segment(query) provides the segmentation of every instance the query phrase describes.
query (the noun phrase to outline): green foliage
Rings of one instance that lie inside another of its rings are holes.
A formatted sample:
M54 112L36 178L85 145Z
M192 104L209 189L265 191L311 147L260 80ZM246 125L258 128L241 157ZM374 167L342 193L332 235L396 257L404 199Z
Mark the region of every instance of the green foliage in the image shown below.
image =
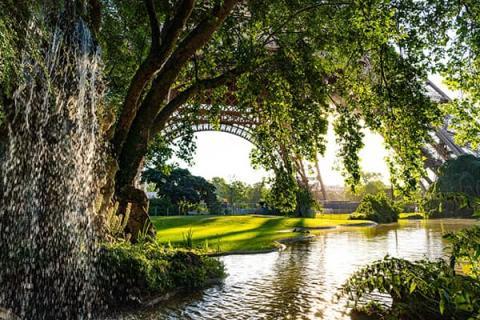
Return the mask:
M388 187L381 179L381 174L373 172L363 172L362 170L360 182L356 185L354 191L350 190L346 190L346 195L347 199L352 200L361 200L365 195L370 194L375 195L381 193L385 193Z
M143 243L134 245L127 242L118 243L105 245L98 259L100 273L99 286L104 292L107 301L110 305L121 306L125 303L136 303L140 299L176 290L180 288L187 289L199 288L205 285L208 280L221 278L225 276L223 264L215 259L201 256L189 251L176 251L165 247L155 242Z
M269 191L265 181L258 182L251 185L241 181L235 180L228 182L223 177L213 177L210 182L215 186L216 194L220 201L225 202L232 206L238 207L242 207L243 205L252 206L258 205L259 203L263 202L267 199Z
M299 217L311 218L315 217L317 212L321 211L321 207L319 203L313 198L313 196L309 190L305 188L299 188L296 195L296 204L295 215Z
M388 223L397 222L400 213L400 209L383 193L380 193L376 195L367 194L362 200L355 212L351 215L350 219L357 220L369 220L374 221L378 223Z
M149 215L174 215L178 214L178 207L174 204L171 201L168 197L164 196L161 197L152 199L149 200Z
M434 261L422 260L414 262L396 258L388 257L364 267L349 278L340 291L339 296L345 296L354 303L354 308L368 312L371 305L375 305L374 313L381 319L476 319L480 316L480 285L478 281L480 260L480 226L445 236L451 242L452 250L449 264L444 260ZM466 274L457 274L455 268L457 262L466 263L470 268ZM373 294L385 294L393 299L391 306L374 298ZM370 304L365 305L368 300Z
M193 232L191 227L187 232L188 233L182 233L183 237L183 247L190 249L194 248L193 247Z
M480 145L480 104L480 88L478 84L480 80L480 2L473 0L461 1L445 0L443 1L435 1L438 9L434 12L437 25L444 25L444 28L437 28L435 32L439 34L448 27L449 32L445 32L443 41L436 42L438 52L442 50L444 60L438 65L438 69L446 79L447 84L453 89L462 91L463 95L444 107L445 111L451 116L450 125L455 132L455 138L456 142L466 146L471 146L475 151Z
M423 205L425 211L427 215L434 218L443 217L454 217L456 216L469 217L478 209L477 200L480 196L480 159L470 155L462 155L455 159L449 160L440 167L437 181L431 186L426 195Z
M392 170L398 173L396 183L405 191L415 187L416 181L424 171L419 149L428 139L428 132L439 114L438 108L423 95L423 87L427 74L425 67L428 56L424 54L427 43L418 17L427 15L431 10L430 3L376 0L333 3L305 1L251 1L239 4L212 37L182 68L173 87L181 90L202 80L217 77L231 70L241 70L234 80L236 92L228 92L235 98L237 111L246 116L253 116L262 122L252 130L258 149L251 155L254 163L274 172L276 176L272 184L271 204L285 212L294 210L297 186L292 158L299 157L309 160L325 150L325 139L329 116L333 115L347 182L352 185L359 181L358 152L363 145L363 128L368 127L385 136L387 144L395 151L392 161ZM150 47L147 15L143 4L114 0L104 9L103 26L100 37L112 89L108 91L110 102L119 104L135 71L147 55ZM222 86L200 92L188 101L193 113L184 117L180 127L188 142L192 140L189 123L195 123L195 114L206 100L212 105L208 117L212 123L218 125L220 112L225 106L224 97L231 82ZM185 29L191 31L211 7L211 3L203 2L194 9ZM157 16L161 25L173 14L172 5L166 4L157 5ZM336 101L334 108L330 103L331 99Z
M452 268L459 264L465 267L464 270L468 275L476 279L480 279L480 227L474 227L455 233L446 234L445 237L450 243L451 256L450 263Z
M130 204L126 209L125 215L121 214L117 215L118 203L116 205L111 207L107 212L105 218L105 226L107 229L107 236L109 236L111 240L116 240L123 239L127 236L125 233L125 229L127 225L131 209Z
M155 184L157 192L159 196L168 198L171 203L177 207L177 213L184 213L188 210L199 204L203 201L212 212L216 208L218 201L215 192L215 186L202 177L194 176L186 169L176 168L165 174L161 169L154 169L148 168L143 173L143 178L144 180Z

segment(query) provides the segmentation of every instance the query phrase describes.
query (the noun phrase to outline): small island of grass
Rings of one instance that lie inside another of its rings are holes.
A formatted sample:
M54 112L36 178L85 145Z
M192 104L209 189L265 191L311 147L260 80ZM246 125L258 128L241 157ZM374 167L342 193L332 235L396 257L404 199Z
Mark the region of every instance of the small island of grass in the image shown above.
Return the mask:
M192 246L196 248L204 249L208 252L219 253L252 252L271 250L277 248L280 240L304 238L305 234L314 235L325 229L332 228L342 225L357 224L362 221L366 223L370 221L348 220L349 214L320 214L315 218L301 218L274 216L248 215L236 216L213 216L209 215L191 216L152 217L152 221L157 230L157 238L159 242L176 246L184 247Z

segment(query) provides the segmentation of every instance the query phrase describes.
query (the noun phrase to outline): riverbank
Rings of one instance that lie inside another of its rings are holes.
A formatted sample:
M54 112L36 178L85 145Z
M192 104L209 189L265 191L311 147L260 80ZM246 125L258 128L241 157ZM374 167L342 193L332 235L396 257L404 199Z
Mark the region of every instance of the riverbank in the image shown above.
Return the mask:
M273 216L250 215L234 216L176 216L168 217L162 216L152 217L152 221L157 229L157 238L159 242L177 247L193 247L203 250L207 253L243 253L266 252L277 249L282 246L280 242L288 242L305 239L306 236L314 236L326 229L348 226L369 225L373 223L369 221L348 220L348 214L331 215L322 213L315 218L297 218Z

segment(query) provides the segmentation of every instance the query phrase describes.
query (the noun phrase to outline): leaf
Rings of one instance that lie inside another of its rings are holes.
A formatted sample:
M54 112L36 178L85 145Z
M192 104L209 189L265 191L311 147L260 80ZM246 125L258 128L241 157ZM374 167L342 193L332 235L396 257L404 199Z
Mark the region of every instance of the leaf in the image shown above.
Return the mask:
M410 294L414 292L416 288L417 284L417 283L413 281L410 285L410 286L409 290Z
M445 309L445 299L442 297L440 301L439 310L440 308L440 312L443 316Z

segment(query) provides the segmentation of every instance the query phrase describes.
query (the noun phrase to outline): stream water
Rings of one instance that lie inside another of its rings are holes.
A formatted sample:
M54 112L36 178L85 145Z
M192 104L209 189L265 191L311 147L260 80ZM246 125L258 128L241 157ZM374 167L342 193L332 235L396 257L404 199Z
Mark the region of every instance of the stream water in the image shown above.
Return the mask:
M332 299L339 288L354 271L364 265L388 255L415 260L424 258L437 259L446 256L448 244L441 238L444 233L461 229L472 225L472 220L434 220L432 221L406 221L394 225L358 228L346 228L326 231L312 241L290 245L285 251L265 254L222 256L228 273L223 285L216 286L193 294L178 296L155 307L127 317L129 319L351 319L343 301L335 303Z

